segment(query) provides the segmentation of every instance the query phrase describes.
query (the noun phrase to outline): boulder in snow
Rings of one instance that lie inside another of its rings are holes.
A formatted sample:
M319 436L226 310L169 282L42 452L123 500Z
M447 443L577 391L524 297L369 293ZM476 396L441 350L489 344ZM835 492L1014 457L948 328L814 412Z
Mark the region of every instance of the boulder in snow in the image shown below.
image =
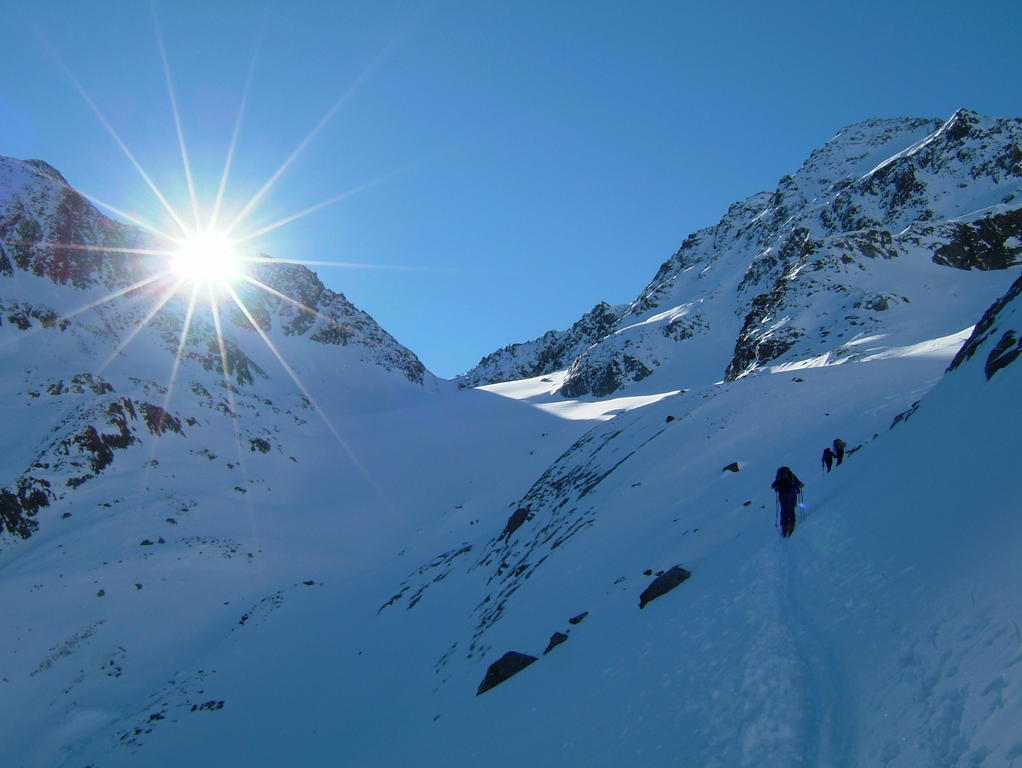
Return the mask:
M521 507L516 510L509 518L500 538L509 538L511 534L527 521L532 519L533 515L527 507Z
M646 604L672 590L691 576L690 572L680 566L675 566L658 576L651 583L640 595L640 609L644 608Z
M544 656L556 647L564 642L568 639L568 635L559 631L552 634L547 647L544 651Z
M513 651L509 651L489 667L486 674L477 691L477 695L487 691L505 681L536 661L537 657Z

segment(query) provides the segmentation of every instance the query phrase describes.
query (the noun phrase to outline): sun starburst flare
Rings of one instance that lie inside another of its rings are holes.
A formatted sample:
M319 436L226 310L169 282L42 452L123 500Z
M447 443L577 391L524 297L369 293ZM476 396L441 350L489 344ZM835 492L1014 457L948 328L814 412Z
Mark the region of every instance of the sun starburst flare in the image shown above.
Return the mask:
M330 433L393 512L393 506L291 365L262 328L236 288L240 283L285 301L324 322L336 325L340 322L259 279L259 266L270 263L396 270L421 268L334 261L306 261L299 259L272 259L248 249L257 238L389 180L397 173L386 174L280 218L268 225L243 229L246 222L282 176L363 85L375 68L388 56L393 45L386 46L341 93L258 190L228 215L227 181L233 165L242 122L250 94L262 30L249 67L219 184L205 196L195 181L160 19L152 4L152 21L187 190L189 213L184 214L173 206L90 94L41 32L43 43L72 85L162 206L171 223L169 228L71 188L60 178L52 180L144 231L159 245L149 248L108 247L69 243L45 243L43 247L139 256L148 263L145 276L136 271L134 282L43 324L48 328L121 297L152 302L95 372L108 368L175 297L185 305L164 401L164 410L168 412L187 349L192 328L201 309L211 317L240 458L243 456L235 390L223 325L221 301L236 306L326 426ZM213 204L205 212L200 201L208 197Z
M189 237L182 241L178 250L173 254L171 267L174 273L185 280L195 284L209 284L213 285L229 283L239 276L241 267L241 259L235 251L234 244L223 234L211 232Z

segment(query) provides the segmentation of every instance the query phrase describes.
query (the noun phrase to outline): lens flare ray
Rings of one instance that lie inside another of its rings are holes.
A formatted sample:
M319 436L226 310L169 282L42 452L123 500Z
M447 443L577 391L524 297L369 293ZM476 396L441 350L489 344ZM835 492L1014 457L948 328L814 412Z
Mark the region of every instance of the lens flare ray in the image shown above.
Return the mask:
M265 291L286 301L336 327L343 327L342 323L318 311L256 279L248 275L241 275L242 279L260 288Z
M75 88L94 114L116 143L184 234L189 235L189 229L180 218L175 210L139 162L118 133L113 127L77 78L71 71L49 43L44 40L45 45L56 59L60 67L71 81Z
M258 55L260 51L266 22L266 13L264 8L264 14L247 74L238 111L229 145L224 167L214 203L208 226L209 231L216 231L217 226L229 175L232 167L241 127L253 81Z
M3 347L46 329L60 324L65 321L96 307L170 276L170 270L156 274L152 275L126 287L88 303L76 309L58 316L50 322L28 330L18 337L14 337L4 342Z
M164 402L164 412L168 411L172 395L176 382L193 316L198 296L199 286L194 284L192 290L182 327L181 335L175 356Z
M2 240L0 244L13 247L20 246L37 246L41 248L79 250L93 252L106 252L139 255L168 256L172 255L173 251L167 250L143 249L70 243L30 241L24 240L20 241Z
M280 178L336 114L360 88L380 63L388 56L393 42L379 53L332 105L313 128L299 143L288 157L240 211L224 231L226 235L233 231L252 211Z
M356 269L417 272L448 274L453 273L459 273L464 271L449 268L369 263L280 258L259 256L240 257L243 262L277 264L291 264L303 266L321 266Z
M128 337L123 340L101 366L93 372L98 375L106 369L148 324L152 319L170 300L185 282L185 279L179 279L176 284L167 289L143 320L139 323Z
M226 348L223 335L219 310L219 304L217 298L214 294L212 285L207 285L207 300L213 319L221 361L223 375L230 411L232 427L236 445L238 465L241 469L244 487L247 487L249 478L247 461L243 447L236 400L233 387L230 378ZM251 502L249 502L250 518L250 526L254 527L251 517Z
M150 5L157 41L173 117L177 134L186 180L187 187L192 206L195 223L195 232L201 231L201 223L199 215L199 207L185 140L181 123L179 110L160 24L156 9L155 3L151 0Z
M391 512L397 514L395 510L383 491L372 478L368 471L348 444L301 380L263 330L237 294L231 287L227 286L228 291L234 301L271 352L293 381L316 411L327 428L366 480L374 489Z
M243 243L268 233L354 195L360 192L383 183L398 173L395 171L324 200L299 212L286 217L240 237L233 242L237 244Z

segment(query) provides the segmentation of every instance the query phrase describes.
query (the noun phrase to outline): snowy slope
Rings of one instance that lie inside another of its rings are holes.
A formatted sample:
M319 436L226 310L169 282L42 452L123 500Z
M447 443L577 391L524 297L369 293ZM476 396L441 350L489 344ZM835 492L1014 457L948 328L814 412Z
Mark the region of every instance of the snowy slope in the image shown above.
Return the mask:
M130 295L69 317L72 310L112 289L86 268L82 288L15 262L0 277L3 313L5 476L0 510L39 525L26 540L6 532L0 540L0 658L0 743L15 766L385 765L1002 765L1022 754L1015 726L1021 705L1016 495L1020 320L1018 268L966 272L937 263L922 244L915 254L870 262L876 290L912 291L911 313L880 312L865 333L850 325L841 344L809 334L751 374L720 382L743 321L733 304L726 333L716 323L684 340L700 359L671 363L612 397L564 398L567 370L467 391L414 374L399 348L300 269L263 276L283 293L300 293L324 314L346 311L337 345L311 338L338 326L318 317L311 326L283 298L253 298L253 316L295 375L293 379L249 321L224 313L232 387L227 388L211 315L200 310L171 389L185 306L173 303L103 366L153 304L152 294ZM935 130L926 120L865 124L843 161L867 175L911 132L920 143ZM794 539L777 538L770 480L783 463L806 480L805 507ZM3 248L10 254L11 228L33 219L47 232L48 208L23 204L60 196L13 160L31 190L8 183ZM723 251L706 278L664 276L664 297L682 283L727 307L720 285L739 290L750 261ZM488 666L510 650L538 657L519 674L477 697ZM640 596L657 574L675 566L687 568L692 578L640 609ZM852 450L843 465L824 475L818 461L822 447L840 435ZM671 300L655 298L632 333L657 335ZM812 296L831 312L847 298L828 282ZM555 632L568 638L544 655ZM29 511L40 492L50 504Z
M1022 668L1016 631L1019 527L1011 445L1019 426L1017 365L1005 366L987 380L982 368L999 337L1019 325L1017 300L974 356L945 378L942 372L966 336L958 335L866 361L790 369L668 397L600 422L561 421L588 428L560 458L549 452L531 467L537 480L499 513L514 482L474 504L478 489L445 496L464 503L423 512L424 527L399 554L353 569L347 557L320 558L307 540L301 563L275 558L260 568L269 590L261 603L224 607L195 650L177 657L172 678L151 674L150 696L133 707L102 705L94 679L77 684L76 730L52 742L74 745L65 763L174 765L197 763L394 765L648 764L653 765L1000 765L1022 752L1014 725L1022 700ZM806 507L794 539L777 538L769 483L778 464L789 463L806 482ZM489 413L473 410L474 423L502 428L509 454L554 437L545 418L533 424L548 436L512 430L522 417L520 401L500 396ZM530 668L481 696L474 695L487 665L509 649L539 657ZM105 624L36 677L102 662L113 638L98 642ZM638 609L647 571L678 564L694 574L674 591ZM854 452L828 476L818 468L818 448L842 435ZM522 500L530 503L536 517L501 541L505 516ZM482 462L466 465L475 479L518 473L505 455L502 474ZM567 642L541 655L554 631L567 633ZM422 499L446 497L424 486ZM451 399L445 419L464 406ZM898 417L922 398L908 420ZM738 474L721 470L738 460Z
M462 528L486 506L517 492L516 477L485 476L476 489L461 479L464 471L513 464L523 475L538 473L582 428L491 394L458 391L425 371L415 356L303 267L267 262L252 272L272 292L238 288L248 315L224 299L217 314L200 301L182 338L189 311L187 290L161 305L165 287L158 282L134 287L154 271L148 237L102 216L44 163L4 160L0 204L0 342L5 364L2 391L4 475L0 481L0 575L5 591L0 649L4 661L0 700L4 712L16 705L20 716L3 718L0 741L13 765L51 765L68 760L91 743L137 747L136 710L166 692L189 697L187 712L215 714L217 705L192 699L206 689L193 663L251 628L298 592L320 588L320 579L343 583L383 558L389 559L420 530ZM515 450L527 441L538 441L527 458ZM496 422L508 442L493 440Z

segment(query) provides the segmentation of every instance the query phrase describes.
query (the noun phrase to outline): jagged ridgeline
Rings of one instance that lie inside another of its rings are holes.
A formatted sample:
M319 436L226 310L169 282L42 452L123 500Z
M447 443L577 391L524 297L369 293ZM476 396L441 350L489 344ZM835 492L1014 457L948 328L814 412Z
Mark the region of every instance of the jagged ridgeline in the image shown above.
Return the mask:
M40 511L115 465L117 456L132 447L142 450L167 432L206 443L206 431L217 429L232 435L237 421L241 443L265 446L279 443L257 419L237 420L238 413L283 412L298 420L309 420L310 402L267 351L253 326L288 345L285 354L338 370L340 379L356 380L355 372L370 369L419 391L436 389L437 381L414 355L341 294L329 291L307 267L270 261L252 265L251 275L271 290L244 283L236 287L253 320L227 299L221 312L222 342L208 304L199 301L182 342L189 301L187 289L160 305L168 282L149 279L166 270L166 259L151 252L169 247L141 230L104 216L45 161L0 158L0 332L5 356L4 397L12 412L4 434L7 457L0 483L0 522L5 533L25 539L39 527ZM171 370L179 371L173 393L169 388ZM190 451L192 440L187 438L178 449Z
M568 370L559 392L566 397L603 396L631 388L660 369L681 387L740 378L766 365L801 359L825 351L844 356L857 353L846 342L912 325L914 316L925 316L940 298L929 286L932 270L1001 270L1020 263L1022 253L1022 120L984 117L963 108L946 120L914 118L868 120L842 129L771 192L762 192L733 205L718 223L690 235L630 305L615 308L601 303L566 332L552 331L533 341L509 346L487 356L459 381L472 386Z

